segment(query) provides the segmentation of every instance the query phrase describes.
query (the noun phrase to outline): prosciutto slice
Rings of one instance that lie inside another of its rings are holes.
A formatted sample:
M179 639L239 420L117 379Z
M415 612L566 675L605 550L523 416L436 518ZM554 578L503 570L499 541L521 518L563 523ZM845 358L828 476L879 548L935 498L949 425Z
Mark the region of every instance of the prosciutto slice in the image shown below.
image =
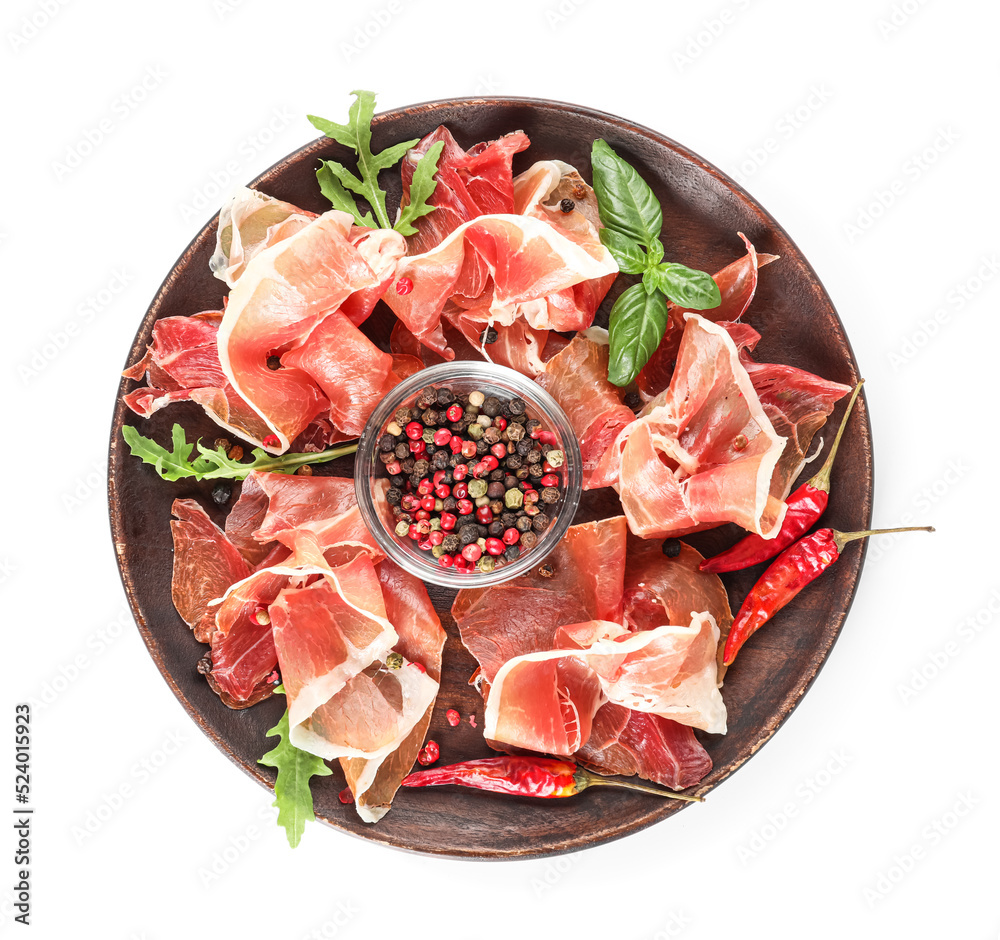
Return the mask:
M477 144L468 153L460 147L448 129L442 125L424 138L404 156L401 169L403 191L401 208L408 204L413 173L420 158L439 140L444 143L435 177L438 185L428 201L436 210L416 221L417 234L407 239L409 254L419 254L435 247L462 224L481 215L511 213L515 211L511 164L514 154L527 148L530 141L522 132L514 132L494 141Z
M262 250L294 234L315 218L315 214L252 189L244 187L238 190L220 210L217 231L216 250L209 264L215 276L232 288L245 270L249 261Z
M667 389L621 432L592 477L592 485L611 484L618 490L631 532L646 538L672 537L732 521L767 538L777 533L787 508L771 491L772 476L786 441L778 435L759 401L736 347L725 328L694 314L688 314L678 358L678 366Z
M422 582L387 559L377 565L377 574L382 590L387 617L397 631L398 641L394 648L411 664L405 668L416 669L419 663L431 679L440 682L441 658L446 635ZM356 810L365 822L376 822L388 811L391 801L403 778L411 769L426 736L435 704L431 701L420 718L396 749L381 759L350 758L342 757L340 763L355 799Z
M591 740L573 756L578 762L599 773L628 776L636 775L676 790L694 786L712 770L712 760L695 736L693 728L653 714L626 710L608 703L598 713L595 726L607 709L618 709L625 714L625 721L620 731L603 743L592 734ZM614 716L620 718L621 714L615 711Z
M696 312L706 319L716 322L737 321L747 310L756 292L759 268L778 259L775 255L757 253L752 244L741 231L738 235L746 245L747 255L723 268L712 276L720 290L721 302L717 307ZM637 377L636 383L641 395L647 402L662 392L669 383L678 354L685 323L685 315L694 312L668 303L670 314L663 339Z
M824 425L836 402L851 391L850 386L830 381L788 365L757 363L749 356L761 336L747 324L724 324L739 349L741 362L745 367L764 410L777 432L786 438L786 446L776 467L772 481L772 492L782 499L788 495L796 478L807 462L806 456L815 435Z
M544 365L544 371L536 377L536 382L553 396L566 414L579 440L583 466L583 488L604 484L601 480L595 483L595 472L602 458L618 436L635 418L633 410L624 404L624 391L607 380L609 356L607 332L595 327L578 334L566 347Z

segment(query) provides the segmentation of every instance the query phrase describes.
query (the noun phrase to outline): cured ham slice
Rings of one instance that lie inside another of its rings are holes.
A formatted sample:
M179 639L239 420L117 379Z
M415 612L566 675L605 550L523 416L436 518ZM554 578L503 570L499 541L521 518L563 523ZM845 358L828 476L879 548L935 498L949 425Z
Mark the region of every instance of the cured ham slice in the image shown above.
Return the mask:
M587 621L615 621L621 619L625 560L625 519L620 517L571 526L563 539L545 560L553 572L550 578L543 577L536 569L511 581L487 589L467 589L459 591L452 608L464 645L478 661L486 681L491 681L503 664L517 655L553 649L560 626Z
M249 573L247 562L222 531L211 520L203 508L192 499L176 499L170 509L176 518L170 523L174 549L171 595L176 609L199 642L209 643L216 630L215 612L210 606L210 602L220 597L234 583L246 577Z
M635 711L626 711L627 719L620 732L605 744L594 740L593 734L591 741L574 755L576 760L598 773L628 776L636 775L676 790L694 786L712 770L712 760L689 726L651 714ZM609 704L602 707L597 718L607 709L619 707Z
M786 441L775 431L756 394L735 345L724 327L694 314L688 314L676 368L670 386L621 432L592 477L592 483L611 483L618 490L631 532L646 538L676 536L732 521L767 538L777 533L787 507L771 493L771 479Z
M747 255L718 271L713 277L720 290L721 302L717 307L696 312L705 318L716 322L737 320L747 311L756 291L759 267L778 260L778 256L757 253L753 245L743 233L738 233L747 248ZM685 315L694 311L668 304L670 314L663 339L637 377L636 384L644 400L648 401L663 391L669 383L677 357L685 324Z
M375 274L350 242L351 216L334 210L318 217L293 235L257 254L232 291L218 334L219 359L224 373L239 395L263 418L271 433L254 443L280 454L323 408L325 400L320 388L308 373L298 368L270 368L267 360L304 344L310 333L354 292L377 284Z
M491 680L484 720L484 736L510 745L568 757L588 740L595 712L606 700L632 710L652 713L714 733L726 733L726 711L717 687L716 654L720 634L710 613L694 614L688 626L667 625L630 634L618 624L602 623L597 638L585 648L563 648L526 654L507 661Z
M431 679L440 682L441 656L446 635L422 582L387 559L376 567L387 615L397 632L398 642L394 648L411 664L405 668L415 669L419 663ZM371 761L363 758L341 758L340 763L355 799L356 810L365 822L376 822L388 811L391 801L403 778L411 769L426 736L434 706L433 700L404 740L392 753L380 760Z
M315 214L251 189L245 187L238 190L221 209L218 220L216 250L210 262L213 273L231 288L241 276L250 260L262 250L294 234L315 218Z
M586 489L594 486L594 476L601 459L621 432L635 417L633 410L624 404L624 390L607 381L609 350L606 331L593 328L578 335L544 366L544 371L535 380L554 397L566 414L579 440L583 466L583 484Z
M467 152L460 147L448 129L442 126L421 140L403 159L401 170L403 191L401 208L408 204L413 173L420 158L437 142L444 142L435 177L437 185L428 202L436 210L416 221L417 234L408 238L409 254L419 254L435 247L462 224L481 215L511 213L515 211L511 163L514 154L527 148L530 141L522 132L514 132L495 141L478 144Z
M579 309L550 308L542 299L551 293L569 288L584 281L617 273L617 265L597 237L585 246L576 243L554 226L529 216L495 215L483 216L463 224L435 248L423 254L404 257L396 269L397 279L407 278L414 287L407 294L390 289L384 298L397 316L420 341L450 359L455 355L447 346L440 320L446 301L455 294L478 299L488 287L480 275L465 264L468 257L483 259L493 291L483 307L486 321L509 325L520 314L535 329L577 330L591 325Z

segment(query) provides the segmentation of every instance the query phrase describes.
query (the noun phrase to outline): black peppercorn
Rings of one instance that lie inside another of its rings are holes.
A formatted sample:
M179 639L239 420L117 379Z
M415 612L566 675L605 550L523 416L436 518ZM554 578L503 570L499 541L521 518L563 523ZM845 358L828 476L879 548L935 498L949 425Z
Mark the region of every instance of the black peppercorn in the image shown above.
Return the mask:
M488 536L497 538L503 535L504 527L500 520L495 520L487 526Z
M565 198L560 201L560 208L562 212L567 214L575 210L575 203L573 199Z
M212 490L211 497L214 503L219 506L224 505L229 501L232 493L232 488L231 484L224 482L218 482Z
M540 497L541 501L546 504L553 504L559 501L560 495L558 488L554 487L546 487L541 490Z
M533 547L538 542L538 536L532 531L527 531L521 535L519 542L523 549L526 551Z
M477 541L480 537L478 526L472 523L461 526L458 533L462 546L467 545Z
M641 405L641 399L638 393L633 391L628 393L624 396L624 404L634 411L638 410Z
M481 408L482 413L491 418L495 418L501 411L501 403L495 396L490 396L485 399Z
M269 370L275 371L281 368L281 362L279 356L268 356L266 363Z
M438 404L446 406L454 402L455 396L451 389L445 388L441 388L437 390L436 400Z
M503 497L507 487L504 486L503 482L498 481L489 483L487 491L487 495L491 500Z
M498 339L498 331L492 327L486 327L480 335L480 341L481 345L490 345L496 343Z
M461 541L459 536L453 533L445 536L442 542L442 546L446 553L453 554L461 548Z
M408 444L404 443L400 443L395 446L394 454L401 461L406 459L410 453L409 450Z
M540 533L545 531L549 524L550 519L547 513L543 512L539 512L533 517L532 526L535 532Z
M518 544L508 545L502 556L508 561L513 561L519 558L522 550Z
M528 438L525 438L517 442L516 448L517 455L523 458L527 458L527 455L532 452L535 442Z
M380 452L388 454L394 452L396 445L394 437L386 432L379 438L378 447Z
M526 404L523 399L516 397L511 399L507 403L507 407L511 415L514 416L522 414L525 412Z
M400 489L393 487L388 490L386 494L386 500L391 506L399 503L403 494Z
M550 578L554 575L554 571L553 566L547 563L540 566L538 570L539 575L544 578Z
M532 529L532 519L526 515L522 515L516 519L515 527L520 533L525 533Z
M662 551L665 556L669 558L674 558L678 557L681 551L682 545L681 541L675 538L671 538L664 541L662 545Z

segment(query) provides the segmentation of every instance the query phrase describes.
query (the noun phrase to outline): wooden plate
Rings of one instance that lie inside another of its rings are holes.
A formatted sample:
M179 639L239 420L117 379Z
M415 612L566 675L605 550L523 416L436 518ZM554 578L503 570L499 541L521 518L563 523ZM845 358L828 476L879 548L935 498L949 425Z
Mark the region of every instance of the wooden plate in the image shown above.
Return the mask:
M522 128L532 145L515 159L516 173L538 159L562 159L588 174L592 140L602 136L650 182L663 207L666 258L713 272L745 253L737 232L743 231L760 251L782 256L765 269L746 320L762 331L757 360L787 363L849 385L858 381L858 370L844 328L812 267L773 218L722 172L667 137L614 116L571 105L535 99L476 98L427 103L380 114L374 120L373 150L423 135L445 123L464 147ZM221 525L223 516L210 499L212 483L166 482L128 453L120 432L126 422L164 442L174 421L211 441L219 431L193 404L173 405L143 422L124 407L120 396L135 384L122 380L111 430L109 490L111 525L123 583L142 637L167 683L198 725L238 766L266 787L273 787L275 772L255 762L273 743L264 734L281 716L283 696L237 712L224 707L195 668L205 650L177 615L170 600L171 565L170 506L175 497L196 497ZM382 843L419 852L474 857L523 857L565 852L619 838L666 818L691 805L600 787L563 802L503 797L451 787L399 792L387 817L369 826L337 798L345 783L336 764L332 776L313 780L316 815L336 828ZM723 694L731 717L726 736L700 735L716 765L696 791L704 794L735 771L775 733L816 677L844 622L862 567L864 547L852 546L839 563L748 644L726 678ZM449 610L454 593L431 585L430 592L448 631L443 684L429 735L440 743L444 763L484 756L490 753L481 737L482 702L467 682L476 664L460 644ZM213 218L192 241L169 273L141 323L127 361L141 358L156 319L221 308L226 286L208 271L217 227ZM845 530L869 527L873 488L872 448L866 405L862 396L837 460L826 524ZM350 161L351 154L324 137L286 157L250 185L316 213L326 209L313 172L320 157ZM585 494L577 522L619 512L614 492L607 490ZM762 569L724 576L734 612ZM737 529L728 527L688 539L708 555L736 539ZM382 304L364 329L385 346L393 317ZM450 706L478 718L479 731L467 722L451 729L443 715ZM383 173L391 207L399 198L398 171ZM352 459L342 459L323 472L351 476ZM596 320L603 326L617 290L612 291ZM711 813L711 804L688 811Z

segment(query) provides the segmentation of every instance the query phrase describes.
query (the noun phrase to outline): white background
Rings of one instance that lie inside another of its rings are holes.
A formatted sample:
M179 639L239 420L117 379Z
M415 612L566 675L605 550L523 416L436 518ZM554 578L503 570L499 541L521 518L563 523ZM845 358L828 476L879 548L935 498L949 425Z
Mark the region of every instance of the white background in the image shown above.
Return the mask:
M381 936L492 938L512 935L616 937L998 937L995 839L998 829L996 698L1000 593L996 546L997 370L997 6L990 2L737 0L678 4L613 0L471 3L184 0L155 5L112 0L7 0L0 15L4 132L0 257L8 354L3 379L5 454L0 554L9 734L15 701L36 700L34 764L33 932L40 937ZM865 377L877 458L876 524L934 523L939 532L872 547L846 628L816 684L774 740L700 806L617 843L554 859L489 864L413 857L314 824L293 853L268 815L270 797L200 735L157 673L128 615L109 538L105 489L108 428L120 369L144 310L172 262L216 207L211 176L235 160L241 184L315 136L305 112L340 119L357 87L378 89L380 109L443 97L485 94L546 96L616 113L670 135L734 176L780 221L814 265L841 313ZM18 937L9 901L15 866L6 846L0 855L0 934ZM81 840L80 827L127 784L129 795L97 832Z

